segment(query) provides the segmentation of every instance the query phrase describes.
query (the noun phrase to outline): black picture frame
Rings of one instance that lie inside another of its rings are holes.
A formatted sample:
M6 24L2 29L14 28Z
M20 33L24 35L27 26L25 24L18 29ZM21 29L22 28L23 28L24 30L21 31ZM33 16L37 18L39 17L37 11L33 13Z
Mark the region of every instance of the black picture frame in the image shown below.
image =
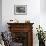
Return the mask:
M27 5L14 5L14 15L27 15Z

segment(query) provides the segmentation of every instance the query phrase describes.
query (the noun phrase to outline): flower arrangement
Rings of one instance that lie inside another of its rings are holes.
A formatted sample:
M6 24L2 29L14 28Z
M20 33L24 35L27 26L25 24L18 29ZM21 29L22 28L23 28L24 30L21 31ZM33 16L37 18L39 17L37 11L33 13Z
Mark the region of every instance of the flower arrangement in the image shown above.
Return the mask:
M37 29L37 33L36 36L38 36L38 40L41 41L41 40L45 41L45 37L44 32L42 28L42 26L41 28L39 24L39 28L35 28Z

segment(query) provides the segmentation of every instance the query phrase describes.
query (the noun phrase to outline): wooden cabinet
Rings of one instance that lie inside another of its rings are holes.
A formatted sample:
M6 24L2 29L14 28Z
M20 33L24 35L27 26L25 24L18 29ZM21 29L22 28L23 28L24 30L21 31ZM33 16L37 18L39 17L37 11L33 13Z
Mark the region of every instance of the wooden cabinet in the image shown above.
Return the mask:
M9 29L10 32L11 30L13 41L20 43L24 44L21 46L33 46L33 30L31 29L33 29L32 25L34 24L32 23L6 23L10 26L8 27Z

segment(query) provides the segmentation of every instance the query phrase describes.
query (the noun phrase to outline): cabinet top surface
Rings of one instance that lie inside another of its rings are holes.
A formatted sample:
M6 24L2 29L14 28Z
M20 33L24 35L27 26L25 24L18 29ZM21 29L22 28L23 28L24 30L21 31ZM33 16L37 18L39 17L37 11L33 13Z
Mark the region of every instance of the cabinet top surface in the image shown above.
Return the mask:
M31 25L35 23L6 23L9 25L19 24L19 25L23 24L21 25L26 24L31 24Z

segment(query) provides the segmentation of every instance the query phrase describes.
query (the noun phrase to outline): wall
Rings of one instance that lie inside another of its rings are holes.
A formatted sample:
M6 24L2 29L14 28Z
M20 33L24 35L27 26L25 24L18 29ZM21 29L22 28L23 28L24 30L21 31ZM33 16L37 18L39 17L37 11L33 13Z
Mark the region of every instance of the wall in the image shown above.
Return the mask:
M3 29L1 30L6 31L8 30L8 27L7 22L12 19L16 20L15 19L19 20L19 22L25 22L25 20L30 20L31 23L34 23L33 28L33 44L34 46L38 46L38 40L36 36L36 26L37 28L40 23L41 25L42 26L44 30L46 30L45 26L46 28L46 21L45 23L46 17L46 15L42 14L41 10L42 12L41 8L44 6L42 6L42 2L39 1L41 0L2 0L2 23ZM27 15L14 15L14 5L27 5ZM40 4L41 2L41 6Z
M46 0L40 0L40 23L43 28L44 31L46 31L46 20L45 22L46 18Z
M3 31L1 30L2 28L2 0L0 0L0 31Z
M40 0L40 6L41 12L45 14L46 12L46 0Z
M40 12L40 0L39 1L37 0L33 1L35 0L29 0L31 1L27 0L19 0L21 1L15 0L3 0L2 3L2 22L4 27L8 21L11 19L15 19L20 20L18 21L23 22L27 19L28 21L28 18L31 22L38 23L39 23L39 18L40 20L39 16ZM17 4L22 5L27 5L27 15L14 15L14 5L19 5ZM6 29L5 27L3 28ZM28 4L28 2L29 2L29 3ZM18 19L18 18L19 18L20 19ZM25 18L26 18L26 19L25 20ZM38 21L37 22L37 20L38 20Z

